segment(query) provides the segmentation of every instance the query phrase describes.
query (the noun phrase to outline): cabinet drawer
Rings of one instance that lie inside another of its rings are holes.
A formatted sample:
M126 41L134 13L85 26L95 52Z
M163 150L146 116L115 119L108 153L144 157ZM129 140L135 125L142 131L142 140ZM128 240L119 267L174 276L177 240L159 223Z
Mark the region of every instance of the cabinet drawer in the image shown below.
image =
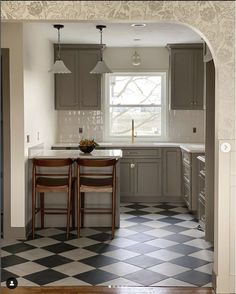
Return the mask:
M191 201L190 188L186 182L184 182L183 192L184 192L183 196L186 203L189 209L191 206Z
M183 174L186 179L190 182L191 178L191 170L189 165L184 162L183 163Z
M151 157L160 158L161 156L161 149L159 148L155 149L123 149L123 157Z
M182 156L183 162L185 162L189 164L190 166L191 162L191 154L187 152L182 150Z

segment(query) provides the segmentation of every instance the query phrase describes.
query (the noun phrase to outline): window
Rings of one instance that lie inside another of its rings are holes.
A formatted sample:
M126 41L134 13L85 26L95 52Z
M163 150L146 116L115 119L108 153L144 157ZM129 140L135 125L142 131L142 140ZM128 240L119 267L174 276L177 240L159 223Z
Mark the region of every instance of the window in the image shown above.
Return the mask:
M132 119L134 120L135 135L139 138L161 139L161 138L165 137L166 107L166 72L159 72L157 73L119 73L107 75L106 82L106 93L105 118L106 122L105 139L127 139L131 137Z

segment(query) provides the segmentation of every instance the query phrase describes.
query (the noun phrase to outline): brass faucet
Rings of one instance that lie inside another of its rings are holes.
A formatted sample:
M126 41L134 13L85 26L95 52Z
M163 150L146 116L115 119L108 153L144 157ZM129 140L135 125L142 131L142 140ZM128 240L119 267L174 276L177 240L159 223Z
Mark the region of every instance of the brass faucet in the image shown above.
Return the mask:
M132 143L134 143L134 136L135 138L134 131L134 119L132 119Z

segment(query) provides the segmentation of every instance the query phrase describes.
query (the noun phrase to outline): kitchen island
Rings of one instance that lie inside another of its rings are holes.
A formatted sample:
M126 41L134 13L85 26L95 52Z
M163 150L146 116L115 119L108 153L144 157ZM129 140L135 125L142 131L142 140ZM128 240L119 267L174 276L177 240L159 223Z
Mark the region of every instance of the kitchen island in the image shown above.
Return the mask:
M75 159L79 158L95 160L98 159L119 159L116 167L116 226L119 227L120 221L120 211L119 213L120 205L120 158L122 158L122 152L120 149L106 150L94 150L90 153L83 153L79 150L46 150L42 148L31 148L29 155L29 182L31 182L32 164L32 158L41 159L61 159L68 158ZM111 198L110 193L89 193L86 197L86 201L85 206L90 207L111 207ZM111 215L93 214L95 215L85 215L85 220L84 227L111 227ZM57 206L61 207L65 207L66 202L65 193L54 193L45 197L45 206L50 207ZM45 227L65 227L66 221L66 216L60 215L47 215L45 218ZM36 223L36 227L39 226L39 215L37 215ZM74 163L74 168L73 173L76 178L76 163Z

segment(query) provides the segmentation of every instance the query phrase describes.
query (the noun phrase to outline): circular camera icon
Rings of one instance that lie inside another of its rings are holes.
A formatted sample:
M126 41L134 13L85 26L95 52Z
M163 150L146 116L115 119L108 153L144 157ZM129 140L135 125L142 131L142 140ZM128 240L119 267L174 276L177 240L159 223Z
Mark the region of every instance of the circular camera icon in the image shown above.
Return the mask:
M15 289L17 287L18 283L17 279L13 277L11 277L6 280L6 284L7 288L11 289Z

